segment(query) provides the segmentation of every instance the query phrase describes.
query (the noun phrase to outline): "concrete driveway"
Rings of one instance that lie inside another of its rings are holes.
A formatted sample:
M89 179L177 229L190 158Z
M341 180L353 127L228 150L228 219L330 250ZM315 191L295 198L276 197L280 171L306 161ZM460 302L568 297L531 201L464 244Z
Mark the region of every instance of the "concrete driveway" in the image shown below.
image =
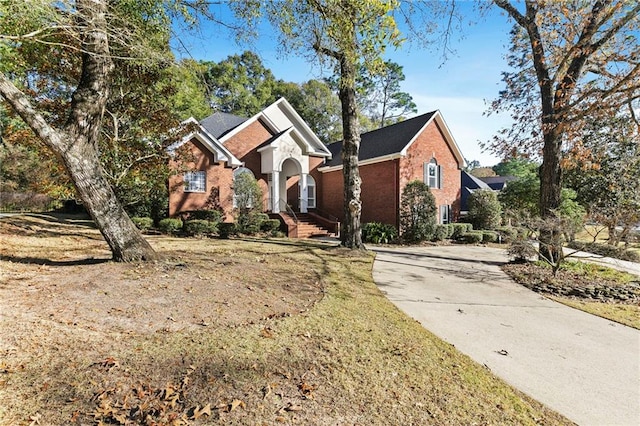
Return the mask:
M555 303L511 281L498 267L507 260L504 250L469 246L370 248L377 253L373 273L374 280L392 302L435 334L492 371L510 384L581 425L640 425L640 331Z

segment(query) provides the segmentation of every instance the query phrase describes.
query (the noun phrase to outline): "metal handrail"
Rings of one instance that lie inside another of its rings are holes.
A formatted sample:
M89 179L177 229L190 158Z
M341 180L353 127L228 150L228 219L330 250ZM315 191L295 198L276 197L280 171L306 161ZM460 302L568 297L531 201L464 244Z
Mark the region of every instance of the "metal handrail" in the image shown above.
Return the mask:
M314 213L329 220L336 222L340 222L339 218L319 209L315 208L314 209Z
M299 221L296 214L295 213L291 207L285 200L281 198L279 201L280 203L284 203L285 209L293 218L295 223L297 224Z

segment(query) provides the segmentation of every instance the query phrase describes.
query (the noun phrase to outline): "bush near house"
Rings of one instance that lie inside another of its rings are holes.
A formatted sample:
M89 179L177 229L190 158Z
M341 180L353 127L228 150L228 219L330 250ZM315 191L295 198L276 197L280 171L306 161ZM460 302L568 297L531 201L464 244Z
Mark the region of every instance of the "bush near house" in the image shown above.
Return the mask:
M210 236L218 233L218 224L217 222L199 219L185 221L183 225L183 229L184 233L188 236Z
M465 233L461 235L461 240L469 244L475 244L479 243L483 241L483 232L479 231L472 231L470 232L465 232Z
M464 233L469 232L473 230L473 225L469 223L456 223L452 224L453 228L453 232L451 236L452 239L460 239Z
M413 243L429 240L433 237L436 225L436 212L435 199L426 183L416 180L407 184L402 192L400 211L400 227L403 240Z
M280 236L284 235L280 230L281 222L277 219L267 219L260 224L260 231L267 233L272 236Z
M510 226L503 226L495 229L500 237L500 242L508 243L514 240L518 237L518 229L514 227Z
M236 234L237 230L236 224L231 222L223 222L218 225L218 233L219 237L223 239L227 239L231 236Z
M158 223L158 227L161 232L172 235L175 234L181 230L183 226L183 222L181 219L173 218L164 218Z
M143 231L149 230L153 228L154 222L152 218L150 217L133 217L131 219L138 229L142 230Z
M383 244L388 244L397 240L398 234L396 229L393 225L376 222L370 222L362 225L362 238L364 243Z
M501 225L502 208L497 195L493 190L478 190L469 195L468 202L468 206L469 210L468 219L473 225L475 229L483 229L492 230Z
M487 230L483 230L482 233L482 242L489 243L494 243L498 242L498 233L494 231Z
M449 229L448 231L449 226L440 224L435 227L434 235L432 240L437 242L440 241L444 241L444 240L449 238Z

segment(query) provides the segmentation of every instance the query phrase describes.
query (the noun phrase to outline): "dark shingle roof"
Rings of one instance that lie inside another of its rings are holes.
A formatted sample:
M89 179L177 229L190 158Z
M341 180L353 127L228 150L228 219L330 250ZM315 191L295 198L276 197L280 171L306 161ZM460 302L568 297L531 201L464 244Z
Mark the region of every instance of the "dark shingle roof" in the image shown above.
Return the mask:
M371 159L393 154L400 153L412 139L432 117L436 113L433 111L398 123L365 133L361 134L361 143L359 153L359 161ZM328 145L328 149L332 152L332 159L326 162L326 166L337 166L342 164L341 154L342 146L342 141Z
M511 181L517 180L517 177L513 176L492 176L486 177L479 178L494 190L501 190Z
M200 124L212 135L218 139L247 120L247 118L236 116L232 114L221 112L217 112L200 121Z
M491 189L489 185L482 179L474 176L467 172L463 170L461 173L461 186L468 188L471 190L480 189Z

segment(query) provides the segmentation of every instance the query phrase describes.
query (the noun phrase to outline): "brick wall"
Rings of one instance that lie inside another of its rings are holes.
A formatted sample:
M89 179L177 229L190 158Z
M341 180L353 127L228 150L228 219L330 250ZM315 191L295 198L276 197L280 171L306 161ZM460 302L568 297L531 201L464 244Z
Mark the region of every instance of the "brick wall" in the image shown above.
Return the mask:
M442 132L436 122L432 121L409 148L406 156L400 160L400 190L408 183L413 180L424 181L424 163L430 161L433 157L442 168L443 181L441 189L430 188L436 200L436 206L449 205L454 209L459 209L461 192L461 174L455 157L445 140ZM455 210L452 215L457 216Z
M431 190L436 200L436 206L449 205L453 208L452 216L456 217L460 206L461 176L455 156L447 144L443 134L436 123L432 122L418 137L408 150L407 157L361 166L360 173L362 180L361 198L363 206L361 219L363 223L375 221L399 226L399 208L401 193L406 184L413 180L423 181L424 176L423 171L424 163L434 158L442 168L443 181L441 190L435 188ZM343 219L343 170L336 170L323 173L319 187L320 201L319 208L328 213Z
M361 219L363 223L376 221L398 226L398 198L396 188L398 180L398 160L392 160L358 167L362 181L361 191L362 211ZM343 220L344 216L344 200L343 195L344 187L342 170L322 173L322 188L320 209Z
M263 194L263 209L266 210L268 203L268 175L261 173L261 154L257 152L257 148L273 136L266 127L258 120L256 120L238 133L224 142L225 147L231 151L239 160L245 163L245 167L252 171L262 190Z
M178 172L169 177L169 214L172 218L181 212L202 209L212 209L221 208L224 212L227 220L231 220L232 198L232 191L233 171L214 161L214 155L195 138L180 147L174 160L170 161L170 168ZM184 192L183 171L206 171L206 192Z

